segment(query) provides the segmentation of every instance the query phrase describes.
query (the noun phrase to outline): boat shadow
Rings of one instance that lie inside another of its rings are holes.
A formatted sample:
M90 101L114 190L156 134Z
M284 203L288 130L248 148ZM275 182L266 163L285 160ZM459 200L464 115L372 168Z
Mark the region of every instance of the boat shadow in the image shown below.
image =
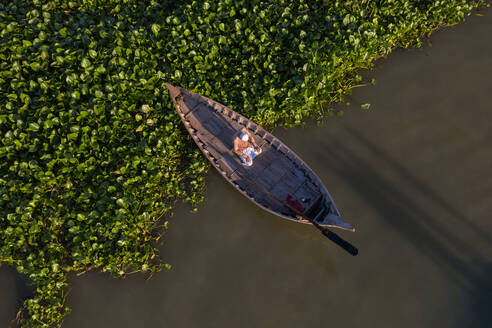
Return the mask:
M348 140L340 141L335 138L325 138L316 147L319 151L311 150L326 166L343 180L356 194L373 208L385 223L401 235L421 253L439 266L443 273L469 295L468 304L469 308L465 309L469 315L466 327L471 322L481 323L492 322L490 307L492 296L492 265L486 251L492 244L492 240L489 234L481 230L467 217L416 177L408 170L394 160L380 148L350 128L343 128L341 132ZM484 248L478 245L490 246ZM425 203L420 200L426 199Z

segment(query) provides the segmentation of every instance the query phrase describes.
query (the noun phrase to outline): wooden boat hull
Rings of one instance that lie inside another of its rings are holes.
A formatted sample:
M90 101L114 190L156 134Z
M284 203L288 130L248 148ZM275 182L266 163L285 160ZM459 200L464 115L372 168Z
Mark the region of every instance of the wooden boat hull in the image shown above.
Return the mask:
M331 197L322 182L310 168L291 150L274 136L253 122L223 105L215 101L182 88L166 84L173 102L182 121L195 142L206 157L227 181L252 202L273 214L295 222L311 224L308 220L299 218L292 210L292 203L287 205L287 199L297 200L296 206L300 206L302 215L315 220L320 226L341 228L346 230L355 231L353 227L342 219ZM263 151L255 158L252 166L242 165L238 156L233 153L233 141L242 128L247 128L257 143Z

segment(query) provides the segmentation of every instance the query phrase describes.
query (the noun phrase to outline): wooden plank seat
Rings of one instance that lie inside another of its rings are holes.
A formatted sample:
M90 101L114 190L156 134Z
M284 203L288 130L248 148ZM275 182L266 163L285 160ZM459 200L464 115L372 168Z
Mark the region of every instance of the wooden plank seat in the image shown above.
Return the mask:
M240 166L241 164L234 158L230 152L225 152L227 153L223 153L221 158L217 160L217 164L219 168L225 172L227 176L231 176Z
M180 109L183 115L186 115L192 112L199 107L200 104L205 103L200 99L196 97L194 97L188 94L181 94L181 98L179 100L180 105Z
M235 130L230 127L224 127L217 135L217 139L221 141L223 145L225 145L228 149L233 150L233 146L234 138L235 138L237 134L237 130Z
M219 160L226 153L230 151L230 149L219 140L215 140L217 139L215 137L208 142L207 143L204 148L208 151L209 151L215 160Z
M313 184L305 180L299 188L295 191L294 196L296 199L300 200L304 199L308 199L308 201L303 203L304 209L303 214L312 215L311 211L315 211L317 205L322 197L320 190L316 188Z
M194 134L195 135L197 136L199 140L206 144L207 143L211 140L215 138L215 136L205 129L199 129L201 130L196 130Z
M312 200L308 206L305 206L303 213L306 217L314 218L319 211L321 206L324 204L322 195L320 194L313 200Z

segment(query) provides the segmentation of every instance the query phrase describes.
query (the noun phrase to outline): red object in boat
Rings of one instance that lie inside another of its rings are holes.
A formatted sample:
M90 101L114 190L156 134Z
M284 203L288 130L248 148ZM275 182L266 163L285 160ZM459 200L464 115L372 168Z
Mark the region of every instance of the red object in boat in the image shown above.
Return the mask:
M302 213L304 209L303 205L296 199L292 198L292 197L289 193L286 200L288 204L299 212Z

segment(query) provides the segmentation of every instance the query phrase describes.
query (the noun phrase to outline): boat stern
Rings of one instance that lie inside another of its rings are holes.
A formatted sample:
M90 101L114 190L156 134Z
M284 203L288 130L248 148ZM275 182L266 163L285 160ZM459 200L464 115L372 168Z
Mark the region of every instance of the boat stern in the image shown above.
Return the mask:
M165 83L166 86L170 93L170 96L173 101L175 101L175 97L180 94L180 88L173 85L169 83Z
M355 228L348 223L344 221L341 217L337 215L332 213L328 213L319 224L322 226L339 228L350 231L355 232Z

